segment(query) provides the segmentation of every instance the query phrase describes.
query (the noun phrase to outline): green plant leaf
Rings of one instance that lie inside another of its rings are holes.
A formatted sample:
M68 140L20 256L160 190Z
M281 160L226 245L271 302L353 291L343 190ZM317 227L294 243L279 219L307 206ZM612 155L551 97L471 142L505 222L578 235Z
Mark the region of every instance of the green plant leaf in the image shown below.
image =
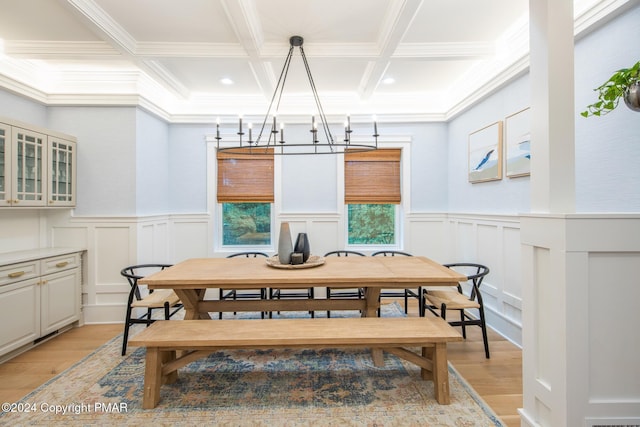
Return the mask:
M607 114L613 110L618 106L620 98L624 96L626 91L629 86L636 83L640 78L640 60L630 68L623 68L615 71L609 79L593 90L598 92L598 101L587 106L587 110L580 114L584 117L589 117L590 115L599 116Z

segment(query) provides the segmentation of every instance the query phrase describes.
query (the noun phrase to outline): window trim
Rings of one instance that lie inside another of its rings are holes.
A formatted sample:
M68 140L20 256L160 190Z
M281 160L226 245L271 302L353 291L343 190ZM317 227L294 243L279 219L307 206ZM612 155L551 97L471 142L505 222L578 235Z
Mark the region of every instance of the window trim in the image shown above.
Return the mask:
M340 216L343 222L342 227L343 232L342 235L343 242L342 247L351 250L361 251L394 250L404 250L406 239L405 233L407 221L406 214L410 210L411 188L410 184L411 170L411 147L412 137L408 135L386 135L378 140L378 148L401 148L401 154L400 165L401 169L400 173L401 199L400 203L396 205L396 223L395 227L396 239L395 244L385 245L352 245L348 244L348 212L346 203L344 202L345 196L345 186L344 155L338 156L338 172L339 178L337 182L338 187L337 192Z
M278 235L276 229L277 219L280 215L279 207L282 201L281 188L281 161L280 156L274 156L274 202L271 203L271 245L232 246L223 245L222 232L223 225L222 216L222 203L217 202L217 182L218 172L217 149L217 141L214 135L207 134L205 137L207 156L207 211L209 215L208 244L210 255L217 254L227 255L232 253L244 251L259 250L263 252L277 252L276 248ZM238 136L234 134L225 134L223 137L225 141L220 143L221 147L237 145L240 142Z
M335 214L338 230L344 230L336 236L336 246L357 250L371 251L386 249L402 250L404 246L407 220L406 215L409 211L411 198L410 175L411 170L410 166L412 137L408 135L386 135L378 138L378 147L383 148L402 148L401 165L401 202L398 206L397 220L398 236L395 247L370 246L362 247L352 245L348 248L347 241L348 225L346 219L346 206L344 202L344 154L335 154L336 168L336 199ZM222 218L222 206L217 203L217 192L216 185L209 186L217 181L217 155L215 134L206 134L205 139L207 150L207 208L206 212L209 216L208 244L209 255L218 254L227 254L239 251L240 247L221 247L222 239L215 236L221 236L222 224L217 218ZM276 155L274 159L274 202L272 206L272 247L259 248L265 252L277 252L276 246L277 234L276 225L282 220L286 220L281 212L282 200L282 156ZM231 133L222 135L224 139L221 146L229 146L239 143L237 135ZM326 215L334 218L334 213L321 213L320 218L324 221ZM355 137L351 140L355 142L362 137ZM288 218L294 214L284 214ZM253 246L245 250L257 249Z

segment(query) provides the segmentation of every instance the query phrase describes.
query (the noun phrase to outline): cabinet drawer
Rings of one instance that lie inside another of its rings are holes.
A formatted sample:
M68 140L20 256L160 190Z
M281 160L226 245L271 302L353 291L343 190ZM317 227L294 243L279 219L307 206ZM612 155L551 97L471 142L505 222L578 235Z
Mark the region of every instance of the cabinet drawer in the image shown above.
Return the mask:
M55 257L47 258L42 260L41 273L43 275L49 274L74 268L78 267L80 263L80 257L78 253L69 254Z
M39 261L31 261L22 263L6 265L0 267L0 286L9 284L33 278L39 276Z

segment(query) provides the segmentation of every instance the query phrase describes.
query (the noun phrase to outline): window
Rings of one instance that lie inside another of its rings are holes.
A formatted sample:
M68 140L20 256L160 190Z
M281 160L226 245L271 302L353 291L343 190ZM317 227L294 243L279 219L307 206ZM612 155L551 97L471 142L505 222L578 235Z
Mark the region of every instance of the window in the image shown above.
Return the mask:
M222 206L222 246L259 246L271 244L271 226L272 222L271 205L274 201L273 182L274 168L273 155L236 155L217 152L217 200Z
M345 203L347 207L347 222L348 236L347 241L349 245L397 245L398 218L397 211L401 200L400 179L400 167L401 149L380 149L373 151L349 153L345 153Z

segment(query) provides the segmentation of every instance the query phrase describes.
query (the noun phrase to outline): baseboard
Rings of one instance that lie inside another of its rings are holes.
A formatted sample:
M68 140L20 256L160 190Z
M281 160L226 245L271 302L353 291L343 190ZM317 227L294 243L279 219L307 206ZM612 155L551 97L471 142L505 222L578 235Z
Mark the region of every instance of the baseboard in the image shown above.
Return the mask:
M7 353L0 356L0 364L4 363L26 352L43 343L48 341L53 338L58 336L63 333L75 327L79 326L78 322L74 322L55 331L45 336L39 338L30 343L24 345Z

